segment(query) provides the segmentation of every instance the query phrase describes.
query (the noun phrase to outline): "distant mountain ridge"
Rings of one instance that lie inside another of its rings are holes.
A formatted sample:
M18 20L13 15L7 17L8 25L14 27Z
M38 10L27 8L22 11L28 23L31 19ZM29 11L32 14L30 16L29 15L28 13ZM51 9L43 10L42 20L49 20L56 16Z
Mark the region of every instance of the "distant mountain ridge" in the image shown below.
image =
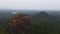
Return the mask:
M42 13L46 16L49 15L57 17L60 17L60 12L58 11L46 11L34 10L0 10L0 16L5 16L3 17L7 18L11 16L16 15L11 13L13 12L17 12L15 13L17 14L24 13L29 15L30 16L34 16L34 15L39 17L43 17L39 15L43 14ZM40 12L41 12L41 13L40 14Z

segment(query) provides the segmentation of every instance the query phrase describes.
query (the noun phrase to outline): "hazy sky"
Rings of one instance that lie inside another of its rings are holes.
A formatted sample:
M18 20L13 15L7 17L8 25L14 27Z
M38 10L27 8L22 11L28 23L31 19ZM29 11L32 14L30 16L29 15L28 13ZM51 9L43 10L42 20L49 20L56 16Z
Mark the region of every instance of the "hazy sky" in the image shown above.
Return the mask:
M24 9L28 10L26 9L30 10L28 9L33 10L60 10L60 0L0 0L0 10L2 8L6 9L4 8L8 9L6 8L13 9L23 9L26 10Z

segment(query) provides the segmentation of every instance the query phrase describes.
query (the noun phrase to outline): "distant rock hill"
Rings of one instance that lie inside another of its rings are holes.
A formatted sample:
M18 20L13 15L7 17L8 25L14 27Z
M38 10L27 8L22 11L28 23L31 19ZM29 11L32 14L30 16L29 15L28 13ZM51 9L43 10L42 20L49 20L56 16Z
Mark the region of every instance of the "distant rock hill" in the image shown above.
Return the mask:
M43 20L41 21L46 21L55 19L57 18L43 11L42 11L33 16L32 17L33 20L39 21Z
M39 13L35 16L37 16L41 18L47 18L49 15L45 12L44 11Z
M47 18L49 16L46 12L42 11L44 12L40 12L33 16L38 18L40 19L41 18Z

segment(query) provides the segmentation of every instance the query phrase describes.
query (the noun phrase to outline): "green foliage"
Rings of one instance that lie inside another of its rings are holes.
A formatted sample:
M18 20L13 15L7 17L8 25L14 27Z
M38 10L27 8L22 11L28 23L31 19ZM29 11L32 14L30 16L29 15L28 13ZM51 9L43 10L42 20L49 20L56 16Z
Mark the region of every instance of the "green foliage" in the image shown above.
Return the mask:
M43 20L41 20L39 21L37 20L35 21L35 20L31 19L31 21L30 21L32 26L32 29L31 32L30 32L31 34L60 34L60 21L57 19L56 20L48 20L48 21L43 21ZM0 34L7 34L7 32L5 30L7 26L7 23L8 23L8 19L2 19L2 20L0 20L0 24L1 26L0 26ZM32 22L31 21L32 21Z

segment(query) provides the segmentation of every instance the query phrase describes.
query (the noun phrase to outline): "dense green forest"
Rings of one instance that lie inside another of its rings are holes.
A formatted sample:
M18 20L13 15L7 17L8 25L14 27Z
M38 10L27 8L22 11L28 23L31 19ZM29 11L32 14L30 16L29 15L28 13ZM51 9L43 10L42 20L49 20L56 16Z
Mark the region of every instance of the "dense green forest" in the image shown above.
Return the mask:
M43 12L33 13L35 14L31 13L33 14L29 14L31 22L32 27L32 31L29 33L34 34L60 34L60 17L59 19L60 16L55 14L53 16L53 12L52 15L46 12L42 11ZM7 19L0 19L0 34L7 34L7 32L5 30L7 26L8 20L10 19L5 18ZM14 15L10 14L12 15L8 14L9 15L11 15L9 17Z

